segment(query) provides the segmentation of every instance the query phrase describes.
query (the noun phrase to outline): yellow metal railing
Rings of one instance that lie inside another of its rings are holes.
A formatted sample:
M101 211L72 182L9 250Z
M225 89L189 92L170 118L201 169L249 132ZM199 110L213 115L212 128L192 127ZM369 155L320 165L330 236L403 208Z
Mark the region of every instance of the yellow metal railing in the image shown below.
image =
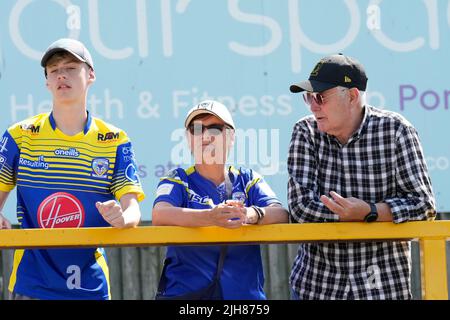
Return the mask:
M450 236L450 221L434 221L432 222L410 222L396 225L388 222L380 223L319 223L297 224L278 224L263 226L247 226L234 230L215 227L206 227L198 228L149 226L130 229L100 228L60 229L26 229L0 230L0 249L25 248L82 247L103 246L155 246L164 245L236 243L272 243L307 242L340 241L356 241L365 240L370 241L412 239L420 240L421 255L422 295L424 299L448 299L446 255L446 241Z

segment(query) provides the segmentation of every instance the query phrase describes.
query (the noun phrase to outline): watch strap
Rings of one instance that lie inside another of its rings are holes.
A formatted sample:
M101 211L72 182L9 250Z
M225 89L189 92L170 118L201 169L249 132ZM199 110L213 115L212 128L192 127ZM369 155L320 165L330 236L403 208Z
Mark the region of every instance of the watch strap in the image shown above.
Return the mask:
M364 217L364 221L367 222L375 222L378 218L378 213L376 205L373 203L369 203L370 208L370 212Z

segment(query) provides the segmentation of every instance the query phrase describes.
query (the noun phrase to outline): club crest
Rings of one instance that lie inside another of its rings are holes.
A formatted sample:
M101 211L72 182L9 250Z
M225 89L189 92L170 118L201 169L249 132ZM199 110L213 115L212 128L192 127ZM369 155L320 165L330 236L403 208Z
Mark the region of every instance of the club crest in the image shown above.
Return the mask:
M92 162L92 167L93 173L92 171L92 176L102 178L107 178L107 172L109 168L109 160L104 158L95 158Z

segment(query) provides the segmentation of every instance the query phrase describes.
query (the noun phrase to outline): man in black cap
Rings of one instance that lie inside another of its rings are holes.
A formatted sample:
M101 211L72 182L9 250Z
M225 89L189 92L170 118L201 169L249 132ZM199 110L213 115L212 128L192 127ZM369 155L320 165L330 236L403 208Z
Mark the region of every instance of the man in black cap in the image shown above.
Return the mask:
M378 109L368 105L364 102L367 79L363 66L353 58L339 54L323 58L316 64L308 80L292 85L289 90L294 93L303 92L304 101L310 107L312 114L299 120L294 127L289 150L288 163L288 201L291 220L298 223L315 222L364 221L368 223L379 221L401 222L433 219L435 215L435 201L421 145L415 128L399 114ZM319 243L301 244L291 272L290 281L293 298L302 299L411 299L410 282L410 241L392 242L367 242Z
M145 197L136 173L136 165L131 143L124 131L90 115L86 105L88 89L95 81L94 67L91 55L82 43L73 39L60 39L49 46L41 60L46 80L46 85L54 100L51 113L42 113L13 125L2 135L0 153L0 208L2 208L11 190L17 185L17 217L21 228L67 228L111 226L120 228L133 227L139 223L141 215L138 202ZM109 273L104 248L79 248L75 249L56 249L16 250L9 288L11 299L83 299L87 300L110 299ZM0 229L11 228L11 224L0 212Z

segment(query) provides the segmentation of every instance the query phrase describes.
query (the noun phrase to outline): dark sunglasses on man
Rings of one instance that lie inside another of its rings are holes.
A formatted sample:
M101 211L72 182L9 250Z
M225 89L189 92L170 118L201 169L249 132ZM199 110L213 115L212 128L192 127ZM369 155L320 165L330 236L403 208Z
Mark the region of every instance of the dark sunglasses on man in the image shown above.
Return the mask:
M347 90L346 88L342 88L341 90L336 91L336 92L324 95L323 93L313 92L306 92L303 94L303 98L306 104L309 106L313 103L313 100L318 106L323 105L326 101L327 98L332 96L343 91Z
M223 130L226 129L230 129L232 128L225 124L213 124L205 126L199 123L194 123L196 124L190 124L188 127L189 133L195 136L199 136L204 134L205 130L207 131L209 135L214 136L216 136L222 134Z

